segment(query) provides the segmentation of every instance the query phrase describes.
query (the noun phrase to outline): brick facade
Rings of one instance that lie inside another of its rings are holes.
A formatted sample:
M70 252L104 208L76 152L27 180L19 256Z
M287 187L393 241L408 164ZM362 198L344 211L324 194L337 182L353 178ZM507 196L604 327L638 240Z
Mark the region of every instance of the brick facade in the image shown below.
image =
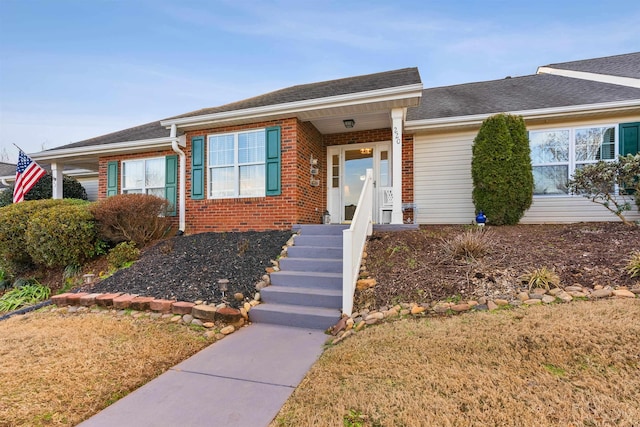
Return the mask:
M334 145L391 141L391 129L382 129L327 135L323 135L309 122L302 122L294 118L285 119L192 131L186 132L186 147L182 148L186 155L186 233L213 232L286 229L297 223L320 223L322 214L326 208L327 195L326 191L327 183L326 147ZM281 129L281 194L277 196L242 198L191 200L191 141L193 137L200 136L207 136L212 134L264 128L279 125ZM413 136L405 135L403 143L403 202L413 201ZM106 187L107 165L109 161L118 161L174 155L172 149L138 154L101 157L99 164L99 198L106 197ZM311 186L311 157L317 159L318 174L312 177L320 181L318 186ZM121 183L119 178L118 183L119 192Z

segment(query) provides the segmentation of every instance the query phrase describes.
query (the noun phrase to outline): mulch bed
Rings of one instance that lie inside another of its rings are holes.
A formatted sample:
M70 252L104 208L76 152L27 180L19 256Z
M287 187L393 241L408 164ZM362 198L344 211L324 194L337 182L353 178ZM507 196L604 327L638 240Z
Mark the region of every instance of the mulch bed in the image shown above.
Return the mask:
M229 279L226 301L233 306L241 304L233 299L233 294L239 292L250 298L254 295L256 284L265 273L265 268L272 266L271 260L277 258L286 242L292 235L292 231L205 233L176 237L160 242L144 251L140 259L129 268L119 270L110 277L82 290L99 293L116 292L124 292L159 298L187 301L201 300L216 303L223 301L218 285L218 279Z
M632 227L619 223L580 223L576 224L557 224L486 227L491 239L487 255L475 260L455 260L443 252L443 241L464 232L469 226L421 226L418 231L389 232L374 233L367 246L368 257L366 265L369 273L379 282L376 287L359 293L355 299L361 304L377 307L405 301L426 302L446 299L457 295L462 298L481 297L508 298L523 287L520 277L526 272L544 266L554 270L560 277L562 286L577 284L590 287L596 285L631 286L639 281L630 277L623 269L631 252L640 250L640 227Z

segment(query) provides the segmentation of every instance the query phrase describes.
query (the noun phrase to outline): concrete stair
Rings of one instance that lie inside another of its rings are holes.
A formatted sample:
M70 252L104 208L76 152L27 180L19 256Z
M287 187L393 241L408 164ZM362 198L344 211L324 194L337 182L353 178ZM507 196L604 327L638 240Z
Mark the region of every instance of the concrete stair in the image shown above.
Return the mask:
M261 290L261 297L263 303L251 309L250 317L253 322L274 324L315 329L328 329L340 319L342 303L342 231L349 226L337 225L300 225L293 228L300 230L300 235L296 237L294 245L288 249L288 257L280 259L280 271L271 274L271 285Z

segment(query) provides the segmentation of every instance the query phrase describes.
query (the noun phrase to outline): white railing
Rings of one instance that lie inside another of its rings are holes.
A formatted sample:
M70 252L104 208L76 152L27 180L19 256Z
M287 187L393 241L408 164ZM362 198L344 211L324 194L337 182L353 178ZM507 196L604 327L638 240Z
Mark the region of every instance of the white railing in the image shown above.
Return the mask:
M344 315L351 316L353 307L353 299L364 248L367 236L372 235L373 193L373 176L372 169L366 169L365 180L351 224L349 229L343 230L343 300L342 309Z

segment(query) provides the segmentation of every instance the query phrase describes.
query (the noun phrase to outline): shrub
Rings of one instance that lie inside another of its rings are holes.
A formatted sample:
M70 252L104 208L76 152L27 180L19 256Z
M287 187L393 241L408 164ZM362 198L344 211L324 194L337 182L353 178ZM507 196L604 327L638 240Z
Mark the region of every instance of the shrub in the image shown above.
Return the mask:
M120 243L110 250L107 256L107 259L109 266L115 269L118 269L138 259L140 255L140 250L136 248L134 242L124 242Z
M626 225L635 225L632 221L626 219L623 213L632 209L631 203L634 198L636 204L640 203L640 154L633 155L629 154L625 157L620 155L616 161L601 161L597 163L588 165L576 171L569 183L569 188L573 193L582 195L603 206L623 221ZM616 188L615 183L620 190L616 196Z
M51 292L49 288L39 283L34 279L27 279L29 280L24 280L13 289L4 294L0 299L0 312L6 312L15 310L23 306L33 304L48 299Z
M52 176L49 172L39 180L34 186L25 196L25 200L35 200L48 199L52 198ZM74 177L63 176L63 198L86 200L88 199L85 188ZM14 186L12 185L5 191L0 193L0 207L12 204Z
M625 269L630 276L631 277L640 277L640 251L634 251L630 256L627 262Z
M477 212L482 211L486 214L488 223L495 225L512 224L517 224L532 203L533 189L533 179L530 155L529 142L524 122L521 117L504 114L499 114L486 119L483 123L474 141L472 149L473 155L472 159L473 201Z
M33 261L27 249L26 238L26 233L27 227L33 215L47 210L55 206L78 202L70 200L61 200L45 199L47 200L30 201L26 201L0 208L0 261L3 267L15 273L26 267L32 265Z
M442 246L445 254L454 259L474 260L480 258L486 254L493 243L492 238L492 233L489 231L485 231L482 227L475 230L468 230L450 239L443 239Z
M34 214L31 218L26 231L26 243L29 254L35 263L49 267L62 267L80 264L94 255L94 251L96 238L95 221L89 209L89 204L85 203L81 205L75 204L60 205Z
M99 224L99 236L104 240L116 243L132 241L140 248L145 247L149 242L159 238L166 232L170 225L169 218L164 216L169 204L167 200L156 196L141 194L121 194L104 199L94 204L91 210Z
M519 279L524 283L527 283L529 291L534 288L543 288L549 290L551 286L555 287L559 287L560 281L560 277L553 271L544 266L527 272Z

